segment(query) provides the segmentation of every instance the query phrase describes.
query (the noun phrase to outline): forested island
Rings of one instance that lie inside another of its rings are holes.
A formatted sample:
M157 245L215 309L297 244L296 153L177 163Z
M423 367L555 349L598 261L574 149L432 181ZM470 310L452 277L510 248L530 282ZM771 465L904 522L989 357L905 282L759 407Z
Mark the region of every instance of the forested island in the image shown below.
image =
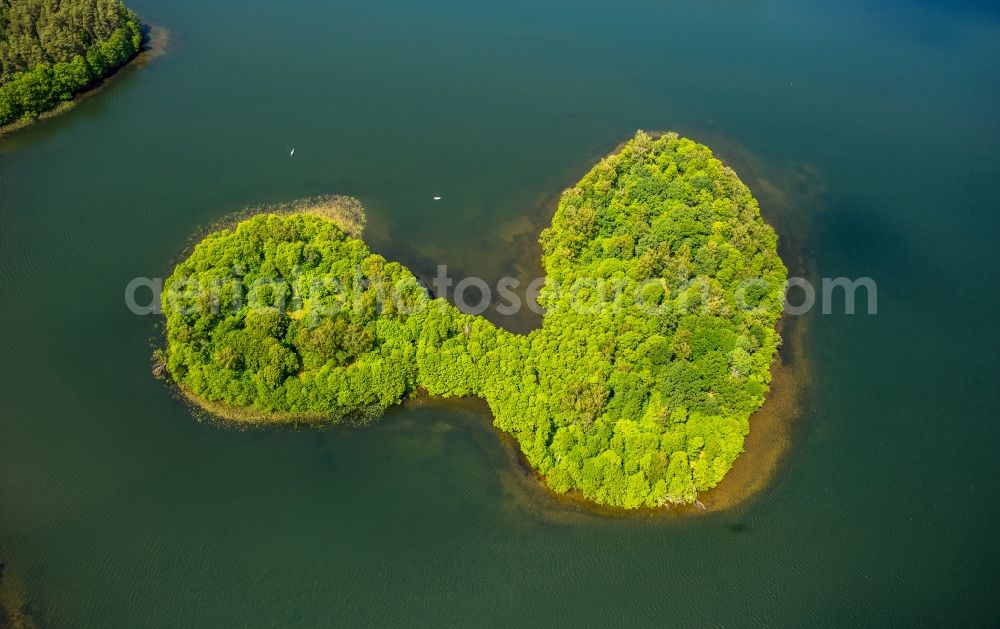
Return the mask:
M125 64L139 52L143 40L137 15L117 0L0 0L0 126L34 118L89 88Z
M542 326L526 335L512 334L431 295L409 270L376 254L336 216L299 212L260 214L205 237L165 282L163 296L167 345L156 357L185 394L206 408L232 420L261 423L367 421L418 392L439 396L478 396L488 401L496 427L514 436L526 459L554 492L574 494L600 504L631 509L689 503L721 480L742 450L751 414L763 404L779 339L775 326L782 309L787 271L777 253L777 235L764 221L748 188L704 146L671 133L654 137L640 132L563 194L550 226L540 236L546 280L539 299L545 310Z

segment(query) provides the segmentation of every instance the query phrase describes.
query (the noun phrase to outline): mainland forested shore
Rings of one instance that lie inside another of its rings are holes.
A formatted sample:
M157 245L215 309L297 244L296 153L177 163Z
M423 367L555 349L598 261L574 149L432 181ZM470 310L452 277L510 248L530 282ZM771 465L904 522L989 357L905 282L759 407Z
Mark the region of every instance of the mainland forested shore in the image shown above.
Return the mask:
M63 111L70 106L75 96L90 90L135 58L142 49L146 36L136 14L117 0L65 0L55 3L38 0L0 0L0 132L8 132L24 126L39 118Z

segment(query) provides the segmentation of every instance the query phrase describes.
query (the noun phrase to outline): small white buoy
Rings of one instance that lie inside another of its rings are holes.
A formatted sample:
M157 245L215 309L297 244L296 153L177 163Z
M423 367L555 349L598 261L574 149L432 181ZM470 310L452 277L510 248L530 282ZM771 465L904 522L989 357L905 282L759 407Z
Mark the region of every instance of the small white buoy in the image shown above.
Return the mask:
M295 148L292 148L290 152L290 157L295 155Z
M440 196L435 196L434 195L433 200L438 201L442 199L442 197Z

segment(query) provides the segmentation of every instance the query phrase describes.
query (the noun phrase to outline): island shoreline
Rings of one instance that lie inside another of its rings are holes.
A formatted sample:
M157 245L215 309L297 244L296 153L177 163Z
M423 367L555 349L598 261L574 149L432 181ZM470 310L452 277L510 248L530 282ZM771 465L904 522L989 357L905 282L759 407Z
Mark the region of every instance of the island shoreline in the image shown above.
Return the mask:
M485 419L505 450L518 482L517 488L507 488L522 501L528 499L532 501L528 508L547 517L582 515L622 518L656 518L728 512L748 504L751 499L770 486L781 470L791 447L791 433L801 413L801 402L806 392L809 379L798 372L803 366L808 374L804 344L807 329L803 320L784 315L779 321L778 330L788 334L782 347L784 355L779 354L771 368L773 386L764 403L749 419L750 424L743 451L737 458L730 470L715 487L699 492L695 502L651 507L626 508L594 502L575 490L565 493L552 491L543 475L533 468L513 436L493 425L493 414L485 399L474 397L450 398L415 394L400 405L409 409L439 406L463 408Z
M494 426L494 415L485 399L474 397L432 397L419 388L400 403L401 407L415 408L434 405L469 406L479 415L488 419L493 430L504 445L520 478L529 480L535 494L551 506L606 516L648 516L692 514L725 511L746 503L771 483L786 459L791 443L791 432L796 418L801 415L800 403L809 378L804 345L806 322L802 317L791 317L786 313L779 318L776 327L783 341L771 365L771 386L762 406L751 415L742 451L727 474L712 488L699 492L694 502L628 509L597 503L573 491L563 494L550 490L544 476L530 465L514 437ZM176 394L197 413L203 413L220 426L235 428L319 428L356 423L347 418L330 417L319 413L269 412L205 400L172 380ZM268 205L240 211L213 223L209 230L227 227L251 215L268 211ZM784 234L787 255L795 258L795 268L804 269L806 265L801 252L801 242L789 248ZM546 205L550 219L555 213L559 195L545 195L556 200ZM189 252L198 239L195 235L184 249ZM612 154L617 153L627 144L626 140L615 147ZM540 226L545 220L537 218L531 222ZM658 138L663 132L652 132Z

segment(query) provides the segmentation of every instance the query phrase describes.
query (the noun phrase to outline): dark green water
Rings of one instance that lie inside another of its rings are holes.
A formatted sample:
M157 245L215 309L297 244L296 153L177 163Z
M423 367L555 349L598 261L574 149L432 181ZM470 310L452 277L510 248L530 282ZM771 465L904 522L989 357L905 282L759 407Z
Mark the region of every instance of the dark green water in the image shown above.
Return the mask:
M68 114L0 141L0 555L46 625L57 627L413 624L856 625L995 625L1000 617L1000 574L996 328L1000 194L1000 17L987 3L861 3L580 1L282 3L133 0L142 18L172 31L168 53L122 75ZM530 246L557 193L636 128L678 130L713 146L751 184L790 251L805 254L792 270L819 276L871 276L878 282L879 315L808 315L805 345L812 376L789 453L769 488L736 510L700 517L651 520L556 517L518 482L517 471L481 413L448 405L398 409L368 430L237 432L201 422L148 373L156 321L127 312L122 291L131 277L163 275L192 233L242 206L324 193L355 194L369 207L372 245L428 277L439 263L488 278L535 273Z

